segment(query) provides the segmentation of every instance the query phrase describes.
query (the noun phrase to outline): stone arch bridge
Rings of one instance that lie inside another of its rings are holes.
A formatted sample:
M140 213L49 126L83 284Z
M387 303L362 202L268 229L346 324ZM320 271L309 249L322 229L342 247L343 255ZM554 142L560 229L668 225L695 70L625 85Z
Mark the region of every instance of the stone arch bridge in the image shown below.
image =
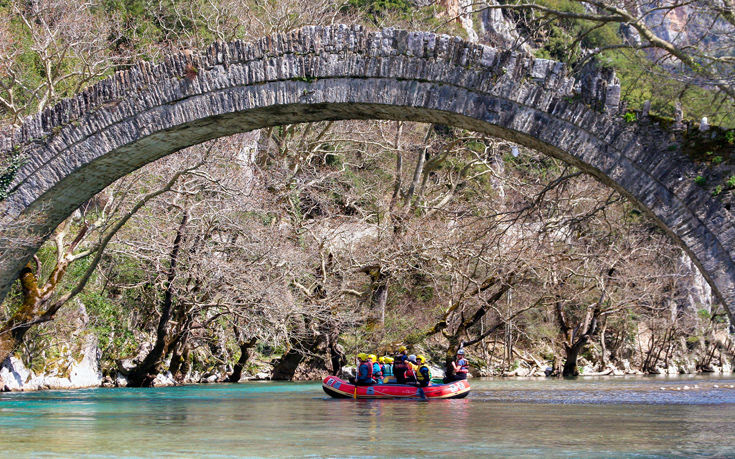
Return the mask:
M379 119L433 122L462 127L523 144L574 165L625 195L651 216L690 255L731 315L735 310L735 221L727 203L693 181L705 166L691 159L681 131L666 129L644 116L639 122L625 122L620 111L620 88L611 73L593 72L574 78L561 63L474 44L445 35L397 30L368 31L358 26L309 27L263 38L256 42L215 43L200 54L174 55L157 65L144 63L101 82L43 112L27 119L21 127L0 137L0 159L19 159L21 165L5 180L6 196L0 203L0 238L12 241L0 246L0 301L20 271L56 226L88 199L120 177L167 154L210 139L274 125L322 120Z

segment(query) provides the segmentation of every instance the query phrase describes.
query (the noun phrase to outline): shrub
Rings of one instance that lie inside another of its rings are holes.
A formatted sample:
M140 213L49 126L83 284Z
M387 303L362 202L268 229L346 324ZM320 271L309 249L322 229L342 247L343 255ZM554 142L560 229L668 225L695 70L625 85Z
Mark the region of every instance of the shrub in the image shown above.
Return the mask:
M704 177L700 175L696 177L695 176L694 183L700 186L704 186L706 183L706 178L704 178Z

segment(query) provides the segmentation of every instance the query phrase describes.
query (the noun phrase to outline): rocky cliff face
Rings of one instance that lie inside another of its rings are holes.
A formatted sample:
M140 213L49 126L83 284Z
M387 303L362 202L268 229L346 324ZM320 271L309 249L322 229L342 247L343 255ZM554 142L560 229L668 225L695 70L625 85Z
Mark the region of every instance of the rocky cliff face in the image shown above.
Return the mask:
M497 0L487 0L483 2L474 2L470 0L438 0L440 18L454 18L462 26L470 41L486 43L499 48L520 48L528 51L527 45L522 45L515 23L506 16L502 9L494 8L488 8L488 6L498 5ZM419 6L433 2L418 2L413 3Z
M457 21L462 27L467 34L468 40L472 42L478 42L479 37L474 27L474 23L472 15L473 11L473 0L439 0L438 5L440 6L439 13L439 18L446 18Z
M530 48L522 40L514 22L504 13L502 9L494 8L484 8L484 6L498 5L497 0L489 0L478 8L480 11L478 28L480 32L480 40L492 46L502 48L521 49L525 51L530 51Z
M714 300L711 289L699 270L688 256L683 252L680 261L685 276L678 282L678 287L684 294L685 301L679 306L688 309L696 311L697 310L704 309L711 313Z

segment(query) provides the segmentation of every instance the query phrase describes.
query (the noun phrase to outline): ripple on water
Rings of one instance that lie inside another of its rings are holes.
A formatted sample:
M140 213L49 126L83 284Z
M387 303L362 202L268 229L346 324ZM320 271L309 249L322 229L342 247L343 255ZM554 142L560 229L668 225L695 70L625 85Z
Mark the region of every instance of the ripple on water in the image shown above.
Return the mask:
M735 431L735 390L713 386L735 384L732 378L599 378L569 381L539 379L525 380L503 379L472 380L473 392L467 399L423 402L334 400L324 396L319 384L269 383L191 386L154 389L102 389L11 394L0 394L0 429L3 439L18 456L60 455L133 456L363 456L481 456L494 455L607 457L612 456L702 455L735 456L731 433ZM676 387L697 384L697 389L675 391Z

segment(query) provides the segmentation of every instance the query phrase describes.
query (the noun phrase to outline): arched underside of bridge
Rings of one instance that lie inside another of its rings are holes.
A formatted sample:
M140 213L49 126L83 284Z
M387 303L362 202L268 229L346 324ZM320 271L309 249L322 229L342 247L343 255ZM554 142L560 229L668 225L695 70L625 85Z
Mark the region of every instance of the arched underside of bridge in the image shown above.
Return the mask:
M600 73L580 82L568 76L563 64L502 51L431 33L388 30L370 32L358 27L337 26L326 28L311 27L249 43L215 44L200 55L176 55L155 66L144 64L109 79L33 118L0 142L0 155L20 155L24 160L0 206L0 223L6 238L15 241L0 249L0 300L4 297L19 272L54 228L84 202L117 179L154 160L202 141L269 126L318 120L379 119L445 123L517 142L573 164L631 199L653 218L693 259L731 315L735 308L735 221L723 204L692 182L698 168L683 154L671 150L672 135L650 124L621 122L617 112L619 86Z

